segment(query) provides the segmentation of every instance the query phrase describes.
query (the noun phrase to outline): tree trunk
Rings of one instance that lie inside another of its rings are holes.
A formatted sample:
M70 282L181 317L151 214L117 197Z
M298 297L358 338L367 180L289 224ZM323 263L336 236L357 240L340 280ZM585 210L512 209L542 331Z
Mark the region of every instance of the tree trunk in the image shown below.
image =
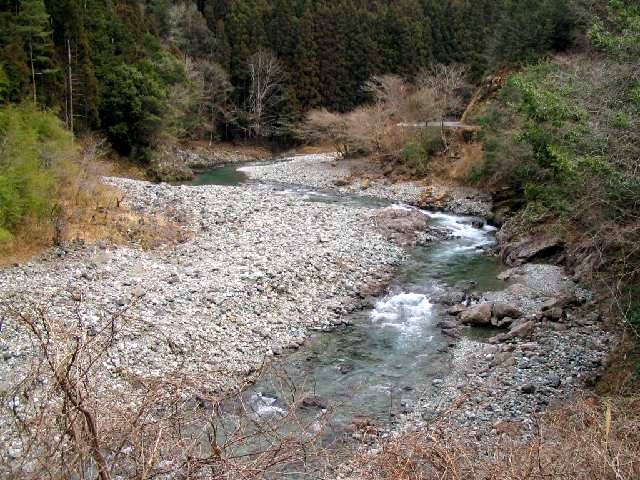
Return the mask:
M32 79L33 99L34 105L37 105L37 93L36 89L35 70L33 55L33 48L31 38L29 41L30 58L30 62Z
M70 42L68 38L67 42L68 56L68 71L69 93L69 126L72 136L72 141L74 138L74 122L73 99L73 87L72 64L72 60Z

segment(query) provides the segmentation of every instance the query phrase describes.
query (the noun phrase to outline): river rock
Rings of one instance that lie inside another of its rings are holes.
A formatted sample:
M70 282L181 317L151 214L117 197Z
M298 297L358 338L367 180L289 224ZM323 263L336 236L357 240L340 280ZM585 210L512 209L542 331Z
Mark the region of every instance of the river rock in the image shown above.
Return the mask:
M456 321L448 320L444 320L439 323L438 326L444 330L453 329L457 328L459 326L457 322Z
M455 305L447 309L447 313L451 316L457 316L461 314L463 312L467 310L467 306L460 304L459 305Z
M301 406L304 408L310 408L327 409L327 402L319 396L312 395L306 397L302 399Z
M514 243L508 243L502 247L500 254L502 259L507 265L514 266L529 262L535 259L540 259L554 255L564 248L564 244L561 238L553 236L544 236L529 237Z
M484 304L478 305L471 307L461 314L460 318L463 324L478 326L486 326L491 324L492 312L492 306L489 302Z
M578 302L575 294L566 294L559 297L553 298L547 301L542 305L541 310L544 311L552 309L557 308L563 309L569 306L574 305Z
M531 394L535 393L536 389L536 388L534 385L530 384L525 384L527 385L523 385L521 388L522 393L527 394Z
M523 312L513 305L509 304L497 302L493 304L492 315L498 320L502 320L506 317L510 317L512 319L517 319L523 317Z
M529 320L520 320L520 321L513 323L510 329L508 334L510 338L519 337L525 337L531 333L534 329L534 325L533 321Z
M436 303L447 305L452 305L461 304L466 298L466 294L462 291L455 290L453 291L449 291L439 296L435 299Z
M381 234L386 238L393 241L402 246L410 246L415 245L418 241L418 234L425 231L429 223L429 218L417 209L388 207L381 210L374 216L376 225Z
M554 321L559 321L563 319L564 313L563 309L560 307L552 307L554 308L546 309L543 313L543 317L549 320Z

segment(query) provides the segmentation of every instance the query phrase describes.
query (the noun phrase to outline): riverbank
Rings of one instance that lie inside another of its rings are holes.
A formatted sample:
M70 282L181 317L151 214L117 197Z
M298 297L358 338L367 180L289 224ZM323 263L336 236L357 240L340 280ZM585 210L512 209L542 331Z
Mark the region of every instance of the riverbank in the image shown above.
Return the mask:
M345 314L364 305L368 295L382 292L407 254L400 246L443 239L443 233L429 230L429 216L407 206L380 209L380 202L309 201L308 191L249 183L238 187L211 186L189 187L110 178L105 181L122 192L123 204L144 223L146 218L162 216L185 231L176 244L144 250L132 245L124 247L102 242L89 246L78 244L55 249L40 259L0 272L3 312L9 307L36 312L45 311L49 321L64 327L66 338L109 338L109 354L100 360L97 384L104 398L118 396L126 406L140 385L173 383L190 386L179 392L185 400L210 397L233 388L260 369L265 359L300 347L311 331L330 330L346 321ZM414 430L427 431L435 426L474 433L480 439L501 434L502 425L515 425L522 436L529 435L539 414L555 401L575 396L603 368L612 340L593 315L588 322L578 308L594 308L593 301L556 267L525 265L501 274L506 282L504 291L479 293L471 287L451 287L437 298L427 298L424 293L399 297L419 298L438 319L449 314L450 319L438 324L450 339L437 354L451 356L451 373L435 379L415 405L401 405L392 431L367 424L368 434L356 430L353 436L372 446L379 445L380 438ZM278 185L296 183L324 190L354 166L333 164L332 156L316 155L248 169L260 179L278 178ZM0 378L5 389L27 372L33 358L32 338L7 313L2 332ZM505 330L490 342L470 340L463 320L482 304L489 305L490 324L497 304L507 304L523 318L499 319ZM451 234L461 229L477 241L452 246L443 258L460 251L483 255L491 230L476 219L448 219ZM408 203L425 195L425 188L409 182L391 186L382 183L355 192L363 198L374 192L384 198ZM6 416L0 422L0 432L12 458L19 459L23 450ZM549 305L569 290L579 293L580 301ZM480 209L489 209L481 194L465 193ZM399 304L397 318L404 318L404 304ZM338 375L348 375L350 370L341 369Z
M595 385L607 366L608 356L616 344L615 335L605 330L593 294L581 288L566 276L562 268L550 265L527 264L504 272L500 277L510 279L503 290L479 294L469 307L447 307L451 319L440 326L451 336L453 347L452 374L437 381L437 393L421 398L416 408L407 418L404 428L409 431L439 430L462 431L482 443L491 442L506 433L516 438L532 439L542 413L551 406L558 406L562 401L573 400ZM492 324L503 324L502 330L495 329L487 341L475 341L466 334L464 325L482 325L490 329ZM483 319L478 313L485 306L489 306L487 318Z
M270 164L241 167L240 170L254 180L302 185L320 189L334 189L344 193L356 195L383 198L412 205L443 210L456 214L487 217L491 210L491 197L474 189L440 185L426 185L422 182L412 181L397 181L385 177L383 167L366 159L339 159L335 153L296 156L286 161Z
M105 368L114 371L124 367L142 376L160 376L184 364L183 372L211 376L212 385L223 387L214 378L249 372L259 367L264 356L301 345L309 329L324 329L340 322L338 311L349 307L353 298L384 281L402 258L402 250L383 238L372 224L373 211L364 207L311 203L295 197L273 195L248 188L218 187L175 187L115 178L109 178L108 183L122 190L128 207L137 212L153 214L163 212L191 232L191 238L173 248L147 251L105 245L56 250L45 259L2 270L0 283L3 299L16 294L23 300L49 306L61 320L79 308L81 329L97 329L104 312L117 312L125 308L132 319L118 335L118 353ZM7 359L3 365L3 378L23 359L24 345L18 346L5 336L2 344Z

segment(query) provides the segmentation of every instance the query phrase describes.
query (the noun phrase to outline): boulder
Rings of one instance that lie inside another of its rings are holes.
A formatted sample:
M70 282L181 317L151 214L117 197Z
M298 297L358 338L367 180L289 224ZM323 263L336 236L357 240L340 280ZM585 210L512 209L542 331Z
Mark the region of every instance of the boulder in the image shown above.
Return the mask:
M560 307L552 307L554 308L546 309L543 313L543 317L551 321L559 321L563 319L564 313L563 309Z
M541 235L543 236L527 237L519 241L506 243L502 248L500 253L501 257L506 264L510 266L515 266L523 264L535 259L542 259L551 257L562 252L564 248L564 243L560 237Z
M463 324L479 326L486 326L491 325L492 310L492 306L489 302L484 304L478 305L471 307L461 314L460 318Z
M320 396L311 395L306 397L302 399L301 406L304 408L310 408L327 409L327 403Z
M494 367L500 366L507 367L515 366L516 360L511 352L502 352L497 354L496 354L492 362L491 361L491 366Z
M447 313L451 316L457 316L461 314L463 312L467 310L467 307L461 304L457 305L455 305L447 309Z
M529 321L519 321L514 323L511 327L508 334L511 338L518 337L524 337L530 334L534 330L534 325L533 321L527 320Z
M511 277L512 273L510 270L498 274L497 279L504 281L508 281Z
M523 317L523 312L516 307L510 304L502 303L497 302L493 304L492 314L497 320L501 320L509 316L512 319L517 319Z
M494 316L491 320L491 324L496 327L508 327L513 323L514 319L509 317L504 317L501 319L499 319Z
M543 312L549 310L557 308L563 309L569 306L577 304L578 300L574 294L567 294L556 298L552 298L544 303L541 308Z
M501 333L489 339L489 343L494 344L505 342L511 339L511 336L507 333Z
M457 322L450 320L444 320L439 323L438 326L444 330L457 328L459 326Z
M452 305L461 304L466 298L466 294L462 291L453 290L455 291L450 291L443 294L436 298L436 303L447 305Z
M521 392L524 394L531 394L535 393L536 389L536 388L534 385L530 384L526 384L521 387Z
M375 215L375 222L378 229L383 236L389 240L391 240L402 246L412 246L416 244L418 240L418 234L426 230L429 223L429 218L417 209L388 207L381 210Z

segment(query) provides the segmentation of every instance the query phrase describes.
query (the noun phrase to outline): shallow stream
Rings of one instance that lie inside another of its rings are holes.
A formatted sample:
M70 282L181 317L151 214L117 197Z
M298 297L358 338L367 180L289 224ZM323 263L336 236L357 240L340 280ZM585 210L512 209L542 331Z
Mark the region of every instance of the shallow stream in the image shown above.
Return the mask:
M408 413L419 396L437 388L440 380L451 371L450 339L444 336L437 323L447 317L446 306L436 304L435 299L460 282L475 281L474 290L483 291L505 288L496 277L500 270L498 261L484 253L495 243L495 228L488 226L476 229L471 222L477 218L422 211L430 220L431 226L449 232L450 239L413 248L384 295L373 300L370 308L350 314L346 320L349 325L328 333L316 333L299 351L276 358L271 373L264 376L243 395L243 407L258 419L290 418L295 412L295 427L313 432L323 422L322 439L324 445L350 440L359 425L386 426L393 423L404 413ZM255 187L281 195L301 196L309 201L334 202L352 202L372 208L391 206L391 202L374 198L318 191L304 187L259 182ZM250 181L233 173L237 167L230 166L210 171L197 178L193 184L242 184ZM229 406L230 419L236 406ZM403 204L392 208L412 208ZM484 332L475 332L481 338Z

